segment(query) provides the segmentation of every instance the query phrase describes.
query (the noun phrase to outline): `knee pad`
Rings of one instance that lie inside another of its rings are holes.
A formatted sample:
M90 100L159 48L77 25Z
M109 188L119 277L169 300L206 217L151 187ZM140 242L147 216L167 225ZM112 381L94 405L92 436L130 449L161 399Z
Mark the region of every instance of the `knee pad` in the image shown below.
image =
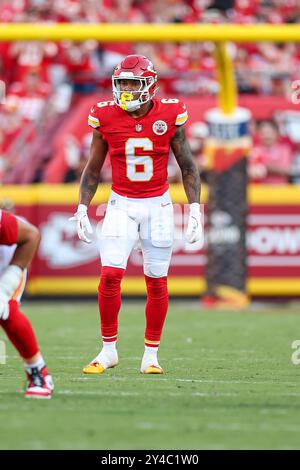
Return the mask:
M146 275L145 276L145 277L147 289L149 296L157 298L164 297L168 295L167 284L167 277L165 276L157 278L150 277Z
M103 266L102 268L100 281L99 285L98 290L102 289L102 288L110 291L110 292L114 290L119 288L122 279L124 274L124 269L111 267L109 266Z

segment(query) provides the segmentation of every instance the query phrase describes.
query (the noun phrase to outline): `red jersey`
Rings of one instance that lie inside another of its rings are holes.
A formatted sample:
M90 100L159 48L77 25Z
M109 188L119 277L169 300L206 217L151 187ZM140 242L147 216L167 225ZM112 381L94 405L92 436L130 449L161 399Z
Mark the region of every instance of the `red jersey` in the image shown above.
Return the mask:
M250 166L261 165L267 169L268 165L274 165L274 166L288 171L292 167L293 155L291 147L285 143L277 142L270 148L266 147L262 144L254 146L252 152L251 157L249 161ZM271 171L269 175L267 170L266 172L266 176L257 180L257 182L265 184L288 184L288 175L272 174Z
M9 213L2 210L0 210L0 245L12 245L16 243L17 242L18 234L18 227L17 220L15 216Z
M9 89L8 98L13 99L17 102L18 109L21 115L24 120L29 121L36 120L40 116L44 106L50 94L51 90L50 85L45 82L39 83L36 89L32 91L28 91L26 87L23 83L19 82L15 82Z
M177 99L152 99L153 106L145 116L135 118L115 104L114 101L99 102L92 107L89 115L88 124L95 129L99 130L107 143L112 167L112 190L123 196L139 198L161 196L168 188L167 169L170 146L170 141L174 135L177 127L184 124L188 117L185 105Z

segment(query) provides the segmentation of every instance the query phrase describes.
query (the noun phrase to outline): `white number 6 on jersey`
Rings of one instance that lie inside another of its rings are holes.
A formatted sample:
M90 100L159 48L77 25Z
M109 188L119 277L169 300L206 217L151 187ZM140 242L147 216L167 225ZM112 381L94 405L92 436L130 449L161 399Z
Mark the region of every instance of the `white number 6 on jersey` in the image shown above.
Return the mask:
M147 155L139 156L135 154L136 148L141 148L145 151L153 150L153 142L148 138L131 138L127 140L125 147L126 160L127 174L128 179L132 181L148 181L152 178L153 174L153 162L152 157Z

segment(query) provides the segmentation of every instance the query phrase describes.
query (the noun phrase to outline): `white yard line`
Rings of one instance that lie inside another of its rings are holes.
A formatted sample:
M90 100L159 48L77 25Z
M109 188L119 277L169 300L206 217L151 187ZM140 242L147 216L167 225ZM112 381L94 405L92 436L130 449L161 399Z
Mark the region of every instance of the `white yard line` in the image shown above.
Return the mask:
M181 382L192 382L201 383L222 384L246 384L253 385L251 384L266 385L288 385L300 387L298 382L286 382L280 381L278 384L277 380L263 381L241 380L213 380L193 379L195 378L187 379L181 379L177 378L174 380Z
M116 392L110 391L108 392L100 390L98 391L85 390L81 391L65 390L60 390L56 391L56 389L54 393L56 395L79 396L83 395L98 396L102 397L105 396L109 397L112 396L118 397L123 396L138 396L143 395L145 394L134 392L124 392L120 391Z
M281 425L277 423L275 427L274 424L261 423L247 424L246 425L238 423L208 423L206 427L211 430L229 431L248 432L266 431L271 432L283 432L300 433L300 425L294 424Z

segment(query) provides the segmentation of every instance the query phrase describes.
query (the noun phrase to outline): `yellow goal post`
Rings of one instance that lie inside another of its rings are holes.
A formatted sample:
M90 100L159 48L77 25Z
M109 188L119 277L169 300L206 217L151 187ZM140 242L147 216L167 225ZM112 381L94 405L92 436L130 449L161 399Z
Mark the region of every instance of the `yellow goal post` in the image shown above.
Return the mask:
M251 25L213 24L128 24L124 23L118 24L92 24L82 23L54 24L40 23L36 24L24 23L0 23L0 41L16 41L33 40L46 41L50 40L55 41L67 40L81 41L93 39L103 42L120 42L124 41L139 42L158 42L173 41L177 42L190 41L194 42L209 41L216 43L216 54L217 74L219 82L219 106L224 114L230 114L235 110L237 98L235 81L232 62L227 52L225 43L229 41L236 42L255 42L262 41L285 42L300 42L300 25L294 24L275 25L263 24Z

